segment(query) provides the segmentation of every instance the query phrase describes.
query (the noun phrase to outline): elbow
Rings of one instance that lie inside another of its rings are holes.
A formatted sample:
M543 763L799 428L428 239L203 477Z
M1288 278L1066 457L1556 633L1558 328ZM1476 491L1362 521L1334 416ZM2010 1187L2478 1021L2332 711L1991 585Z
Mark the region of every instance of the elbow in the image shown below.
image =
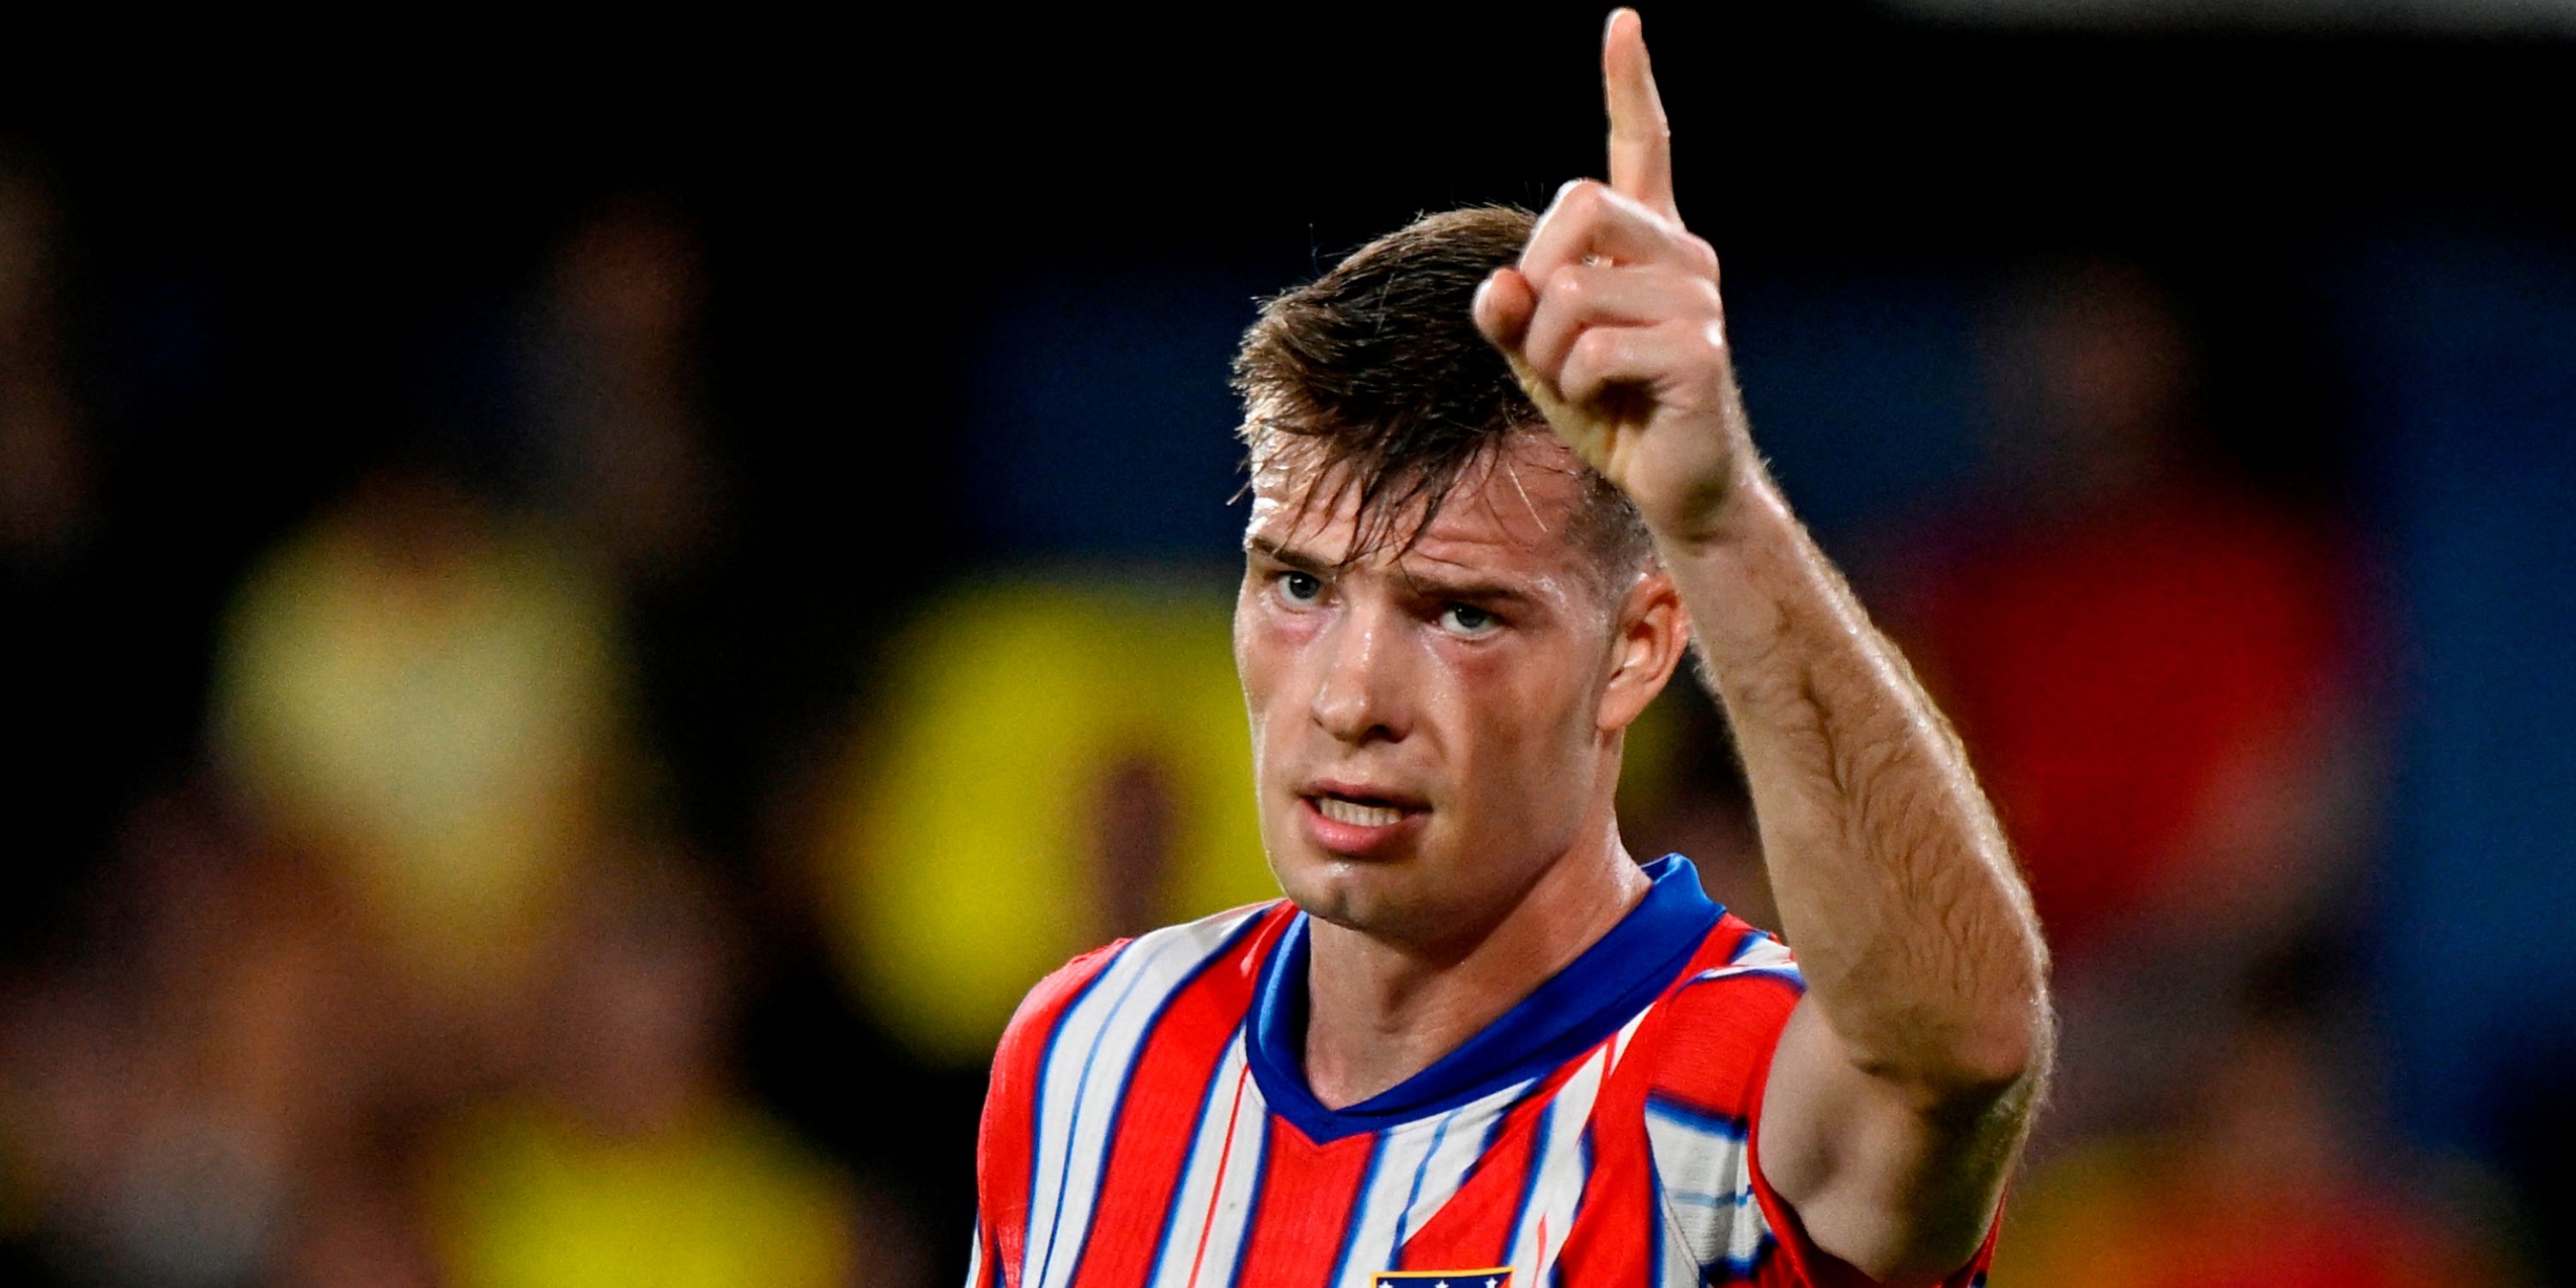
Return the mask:
M1865 1073L1903 1089L1918 1111L1928 1117L1980 1116L2002 1105L2028 1104L2045 1081L2055 1058L2056 1020L2044 990L2034 989L2026 995L1937 1022L1908 1027L1916 1040L1857 1062Z
M2026 924L2016 951L1998 955L2007 968L1987 973L1972 1005L1965 1007L1946 1047L1952 1083L1962 1094L1996 1096L2043 1081L2054 1060L2058 1025L2048 983L2049 963L2047 949L2033 925Z
M2000 1007L1957 1032L1933 1065L1933 1076L1925 1080L1924 1092L1937 1105L1977 1114L1988 1112L1999 1104L2017 1105L2029 1103L2044 1084L2056 1056L2056 1019L2045 989L2035 987L2026 995Z

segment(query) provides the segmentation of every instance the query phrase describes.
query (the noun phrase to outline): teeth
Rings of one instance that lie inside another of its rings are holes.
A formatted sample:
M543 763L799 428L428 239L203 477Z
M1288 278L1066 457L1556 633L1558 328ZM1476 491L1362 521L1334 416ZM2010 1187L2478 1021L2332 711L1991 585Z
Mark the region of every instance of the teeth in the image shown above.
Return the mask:
M1362 826L1379 827L1393 825L1402 819L1402 812L1396 808L1364 805L1330 796L1317 797L1317 810L1327 818L1340 823Z

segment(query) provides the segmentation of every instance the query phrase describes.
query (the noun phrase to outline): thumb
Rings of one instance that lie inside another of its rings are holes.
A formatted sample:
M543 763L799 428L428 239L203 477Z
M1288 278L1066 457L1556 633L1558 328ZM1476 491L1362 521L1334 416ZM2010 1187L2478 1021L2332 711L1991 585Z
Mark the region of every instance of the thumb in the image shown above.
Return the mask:
M1535 293L1527 280L1516 268L1504 267L1489 275L1478 287L1473 298L1471 309L1474 322L1487 339L1507 353L1517 353L1536 307Z

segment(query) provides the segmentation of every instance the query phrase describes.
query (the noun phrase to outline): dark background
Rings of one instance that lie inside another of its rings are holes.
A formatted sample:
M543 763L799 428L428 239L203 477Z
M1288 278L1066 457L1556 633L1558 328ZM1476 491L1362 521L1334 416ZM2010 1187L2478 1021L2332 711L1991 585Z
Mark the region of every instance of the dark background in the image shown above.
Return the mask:
M920 1051L847 982L804 882L820 767L865 744L905 629L967 577L1165 574L1223 591L1234 523L1227 352L1253 304L1420 211L1480 200L1542 206L1562 180L1599 169L1596 8L1321 6L1187 14L903 12L831 38L739 14L680 29L505 44L454 30L357 34L312 60L251 40L164 65L37 66L0 110L0 180L43 197L44 326L85 469L65 527L11 546L1 674L12 742L0 931L20 1017L133 942L136 815L174 791L226 798L208 721L224 614L261 558L383 473L445 479L497 514L558 505L530 461L531 380L518 348L562 248L604 212L642 210L694 249L687 401L710 503L682 558L628 577L616 595L654 828L734 925L738 1010L718 1078L853 1183L883 1265L949 1283L962 1272L978 1069ZM1864 585L1907 594L1907 528L1969 504L1986 457L1979 320L2044 265L2109 257L2142 269L2195 338L2203 414L2181 431L2195 460L2332 540L2353 590L2352 741L2323 749L2376 766L2351 813L2327 931L2294 936L2288 1009L2331 1014L2330 1060L2359 1091L2347 1148L2364 1180L2432 1174L2439 1199L2401 1197L2460 1280L2569 1275L2565 1238L2531 1216L2563 1208L2570 1104L2550 1053L2576 1050L2576 961L2570 961L2569 655L2576 223L2565 189L2569 22L2548 10L2357 26L2296 14L2039 28L1852 3L1649 10L1685 215L1721 252L1747 399L1792 498ZM256 1255L198 1279L134 1273L83 1215L81 1185L28 1163L0 1207L0 1236L25 1274L72 1283L283 1278ZM409 1142L509 1083L499 1075L390 1115L389 1191L404 1194ZM51 1103L23 1092L1 1146Z

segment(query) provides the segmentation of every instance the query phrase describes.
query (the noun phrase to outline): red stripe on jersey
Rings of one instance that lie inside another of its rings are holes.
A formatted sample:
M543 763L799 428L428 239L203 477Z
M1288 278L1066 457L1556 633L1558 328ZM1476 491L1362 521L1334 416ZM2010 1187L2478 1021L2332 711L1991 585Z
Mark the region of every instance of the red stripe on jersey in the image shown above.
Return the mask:
M1717 1116L1743 1120L1750 1116L1777 1040L1803 991L1799 984L1777 974L1750 972L1686 985L1667 995L1637 1034L1638 1055L1649 1055L1654 1090ZM1697 954L1684 978L1724 967L1744 934L1756 932L1728 913Z
M1100 1196L1090 1222L1074 1288L1122 1288L1143 1282L1149 1272L1197 1130L1202 1104L1212 1096L1210 1085L1240 1028L1271 940L1293 919L1294 909L1283 903L1252 936L1182 989L1144 1040L1120 1108L1116 1134L1105 1160Z
M1564 1284L1644 1284L1652 1282L1653 1256L1661 1240L1663 1219L1644 1109L1648 1092L1660 1089L1656 1071L1667 1064L1673 994L1668 992L1631 1036L1631 1042L1598 1093L1587 1131L1591 1133L1592 1169L1558 1263L1557 1279ZM1749 927L1729 914L1715 927L1676 978L1676 983L1725 965ZM1705 1052L1691 1051L1681 1056L1684 1062L1705 1061Z
M1346 1239L1379 1137L1374 1133L1359 1133L1319 1147L1281 1117L1269 1118L1267 1165L1263 1176L1259 1203L1248 1227L1238 1283L1243 1288L1304 1288L1325 1282Z
M1127 941L1121 940L1073 959L1039 983L1023 1001L998 1045L979 1131L978 1202L989 1234L990 1274L995 1283L1017 1285L1026 1250L1031 1172L1034 1165L1036 1094L1050 1038L1064 1015Z
M1535 1158L1537 1128L1565 1083L1592 1058L1598 1047L1562 1064L1539 1088L1506 1113L1491 1147L1477 1160L1476 1169L1432 1218L1410 1236L1398 1254L1396 1270L1432 1270L1500 1266L1507 1259Z
M975 1233L976 1245L974 1271L967 1288L999 1288L998 1258L992 1243L991 1233L979 1220Z
M1652 1284L1652 1258L1661 1238L1662 1218L1643 1110L1649 1081L1645 1061L1623 1059L1598 1093L1589 1125L1593 1165L1558 1263L1558 1281L1569 1285Z

